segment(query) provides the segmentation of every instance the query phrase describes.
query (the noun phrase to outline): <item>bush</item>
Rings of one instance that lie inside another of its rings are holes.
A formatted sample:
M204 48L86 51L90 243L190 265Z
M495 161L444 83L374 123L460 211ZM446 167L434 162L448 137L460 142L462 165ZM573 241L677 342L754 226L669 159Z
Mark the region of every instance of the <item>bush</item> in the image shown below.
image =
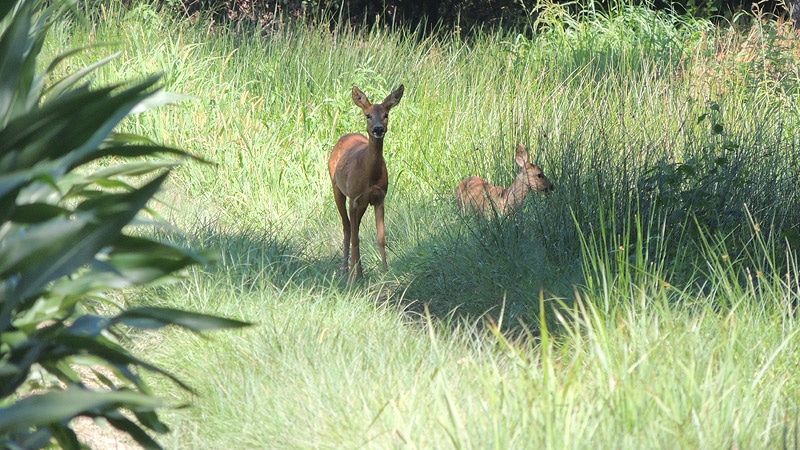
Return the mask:
M738 144L726 136L719 105L712 102L708 111L697 118L698 124L708 123L711 141L683 162L664 157L648 169L639 184L640 205L645 209L645 215L652 214L651 208L658 210L670 224L684 223L691 217L702 229L712 232L720 231L726 233L745 223L746 218L742 206L741 195L733 195L738 191L749 190L753 183L748 168L753 163L746 159Z
M147 448L160 448L148 431L167 432L167 427L159 420L155 410L164 405L153 396L137 370L142 369L166 375L187 389L180 381L127 351L120 333L124 327L152 329L174 324L196 331L242 326L246 323L171 309L144 307L128 309L115 306L107 294L112 290L165 282L189 266L205 262L205 256L142 236L133 225L166 179L175 162L156 158L160 155L188 156L182 151L157 145L146 137L112 131L126 116L164 102L171 97L157 90L158 76L138 82L93 88L84 79L108 59L49 84L45 82L59 62L70 55L71 51L55 59L43 72L37 72L37 57L50 24L65 12L65 2L18 1L0 3L0 438L3 448L39 448L55 443L64 448L81 447L69 423L76 416L103 418ZM98 313L99 305L115 314L108 316Z

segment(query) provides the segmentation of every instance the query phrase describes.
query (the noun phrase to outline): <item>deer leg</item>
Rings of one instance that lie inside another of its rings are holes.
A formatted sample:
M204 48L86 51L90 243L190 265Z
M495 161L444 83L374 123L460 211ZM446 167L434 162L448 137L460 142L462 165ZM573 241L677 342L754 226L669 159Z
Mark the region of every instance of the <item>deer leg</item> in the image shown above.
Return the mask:
M350 209L351 225L351 235L352 259L351 270L356 269L356 276L360 278L363 274L363 272L360 255L360 243L359 232L361 220L366 210L366 205L362 206L358 204L351 199Z
M387 268L387 264L385 248L385 232L384 215L385 211L384 204L380 203L381 204L374 205L375 217L376 222L377 238L378 243L382 262L382 266L385 271Z
M349 269L348 265L349 261L351 230L351 224L348 215L346 205L346 196L335 185L333 186L334 196L338 211L341 217L344 237L343 242L343 268L346 274Z

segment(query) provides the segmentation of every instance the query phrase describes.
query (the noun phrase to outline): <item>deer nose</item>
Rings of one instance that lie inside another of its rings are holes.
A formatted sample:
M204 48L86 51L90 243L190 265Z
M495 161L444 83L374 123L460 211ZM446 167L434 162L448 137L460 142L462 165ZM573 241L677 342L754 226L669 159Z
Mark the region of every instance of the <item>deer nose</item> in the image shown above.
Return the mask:
M381 126L377 126L373 128L373 134L377 137L382 137L385 133L385 128Z

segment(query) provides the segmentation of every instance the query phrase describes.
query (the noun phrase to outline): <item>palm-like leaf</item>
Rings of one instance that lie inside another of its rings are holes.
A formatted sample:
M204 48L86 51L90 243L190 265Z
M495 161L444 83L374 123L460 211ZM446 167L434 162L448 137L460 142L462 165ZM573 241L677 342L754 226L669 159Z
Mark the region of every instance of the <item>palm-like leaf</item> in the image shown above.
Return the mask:
M145 137L113 132L124 117L181 98L156 89L159 77L151 77L136 83L93 88L82 80L117 55L111 56L44 87L45 76L74 51L67 52L55 59L43 73L36 73L36 60L46 32L63 3L19 0L0 3L0 406L0 440L4 447L39 448L56 441L62 447L77 448L80 443L68 424L74 416L102 417L146 448L159 448L147 431L162 433L168 431L155 412L163 404L154 398L135 368L161 373L186 389L190 388L165 371L130 354L115 338L117 327L159 328L173 324L196 332L245 326L244 322L171 309L142 307L121 311L112 317L86 313L84 301L114 289L140 286L169 279L188 266L207 262L208 256L138 235L127 234L131 224L161 187L176 162L150 158L155 155L192 158L181 150L162 146ZM79 363L104 367L114 378L92 371L104 390L90 389L73 365ZM30 372L40 370L57 379L66 389L54 384L24 395ZM114 164L95 165L96 161L113 156ZM122 408L133 413L135 420L120 414ZM148 182L134 182L145 175Z

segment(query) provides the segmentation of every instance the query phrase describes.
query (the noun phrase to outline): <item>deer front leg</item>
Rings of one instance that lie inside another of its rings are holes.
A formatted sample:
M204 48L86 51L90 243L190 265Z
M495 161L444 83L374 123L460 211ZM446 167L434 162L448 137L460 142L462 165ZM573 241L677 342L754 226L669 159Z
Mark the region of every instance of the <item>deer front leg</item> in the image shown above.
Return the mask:
M360 242L359 231L362 218L366 210L366 205L363 206L359 205L351 199L350 212L351 224L350 233L352 252L352 260L350 269L352 274L352 270L356 270L356 277L358 278L362 277L363 273L360 254Z
M384 218L385 210L384 205L385 204L381 203L374 206L376 223L377 237L378 244L382 262L382 266L384 270L387 270L387 262L385 248L385 225Z
M349 269L348 265L350 252L351 228L351 223L348 217L348 214L346 206L346 196L334 185L333 189L334 193L334 196L338 211L341 217L343 232L343 264L342 266L345 273L347 273Z

